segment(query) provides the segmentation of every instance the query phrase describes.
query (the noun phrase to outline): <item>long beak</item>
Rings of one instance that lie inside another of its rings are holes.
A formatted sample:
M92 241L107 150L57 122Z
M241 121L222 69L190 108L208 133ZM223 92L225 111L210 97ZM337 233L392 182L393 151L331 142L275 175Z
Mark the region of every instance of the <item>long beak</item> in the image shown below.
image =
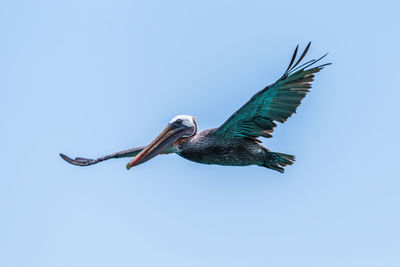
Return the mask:
M146 147L131 161L127 164L126 168L129 170L132 167L138 165L147 161L161 153L170 146L186 132L188 128L173 128L169 123L166 128Z

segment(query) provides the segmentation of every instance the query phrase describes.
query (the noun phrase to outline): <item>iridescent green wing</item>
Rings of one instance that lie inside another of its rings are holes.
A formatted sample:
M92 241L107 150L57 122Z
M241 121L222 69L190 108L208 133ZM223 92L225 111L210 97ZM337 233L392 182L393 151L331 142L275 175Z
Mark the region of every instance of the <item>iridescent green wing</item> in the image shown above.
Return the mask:
M318 59L311 60L299 65L309 49L311 41L307 46L302 54L295 64L293 64L296 58L298 46L296 48L290 63L286 71L280 79L273 84L266 87L257 93L245 104L237 111L222 125L216 130L215 134L219 134L231 138L240 138L245 137L256 138L260 136L267 137L272 137L271 133L276 125L275 121L283 123L294 113L309 90L315 74L331 63L320 65L315 67L309 68L327 55L325 55Z

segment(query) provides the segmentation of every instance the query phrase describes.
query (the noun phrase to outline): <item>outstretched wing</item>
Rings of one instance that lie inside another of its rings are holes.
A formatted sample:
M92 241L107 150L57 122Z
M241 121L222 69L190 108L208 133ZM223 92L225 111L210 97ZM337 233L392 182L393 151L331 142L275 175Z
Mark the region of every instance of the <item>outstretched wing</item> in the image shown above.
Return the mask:
M260 136L268 138L272 136L273 129L276 125L275 121L283 123L294 113L309 90L315 74L331 63L320 65L312 68L308 68L326 56L326 54L320 58L309 61L299 65L309 49L311 42L307 46L302 54L294 65L293 64L296 58L298 47L297 45L290 63L286 71L280 79L273 84L266 87L257 93L245 104L237 111L222 125L216 130L215 134L223 135L232 138L249 137L254 139Z
M85 158L77 157L74 159L70 158L64 154L60 153L61 158L68 162L68 163L79 166L87 166L99 163L100 162L110 159L116 158L133 157L140 153L145 147L146 146L142 146L140 147L132 148L130 149L117 152L111 154L95 159L89 159ZM173 153L171 149L166 149L162 154L168 154Z

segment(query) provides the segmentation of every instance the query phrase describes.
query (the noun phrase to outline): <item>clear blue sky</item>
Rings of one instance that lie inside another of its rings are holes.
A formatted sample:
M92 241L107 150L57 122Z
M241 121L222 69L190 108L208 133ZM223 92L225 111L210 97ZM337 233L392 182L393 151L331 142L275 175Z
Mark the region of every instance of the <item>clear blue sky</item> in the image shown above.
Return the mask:
M394 1L330 1L217 1L180 2L174 1L5 1L0 2L0 140L1 144L0 213L0 267L106 266L229 267L250 266L299 267L400 266L400 235L399 112L400 6ZM161 156L128 171L124 168L128 159L113 160L84 169L70 165L58 158L59 151L74 156L94 157L135 146L148 144L174 115L181 114L195 115L200 129L218 126L257 91L278 78L286 68L296 44L306 45L309 40L313 41L308 58L316 58L329 51L327 61L335 63L318 74L313 88L294 116L276 129L273 139L264 140L264 144L273 150L296 155L298 161L283 174L259 167L226 167L201 165L184 160L175 155Z

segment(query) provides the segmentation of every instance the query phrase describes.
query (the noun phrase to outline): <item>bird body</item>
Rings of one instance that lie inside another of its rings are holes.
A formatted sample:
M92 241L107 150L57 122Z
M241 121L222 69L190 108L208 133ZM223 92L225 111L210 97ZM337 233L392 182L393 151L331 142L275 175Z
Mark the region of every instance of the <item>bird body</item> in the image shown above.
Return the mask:
M257 93L223 124L217 128L208 129L198 133L196 120L193 116L179 115L173 118L162 132L147 147L139 147L118 152L94 160L79 157L72 159L63 154L59 155L69 163L80 166L92 165L111 158L136 157L127 164L127 169L143 163L160 154L166 154L175 153L180 156L191 161L206 164L214 164L228 166L244 166L255 165L269 168L283 173L286 166L294 164L295 156L282 153L272 152L263 146L258 138L263 137L270 138L277 121L283 123L294 113L309 90L315 74L330 63L311 68L311 66L326 56L300 64L310 46L310 42L295 64L298 48L297 46L288 68L279 80L266 87Z
M236 139L226 138L215 133L217 129L215 128L205 130L196 135L174 145L173 148L173 152L184 158L198 163L207 164L211 164L227 166L244 166L255 165L272 168L279 171L283 171L282 167L293 163L294 159L294 156L272 152L266 148L256 139L252 139L244 137ZM286 160L276 160L282 157L277 154L286 155Z
M214 164L230 166L244 166L256 164L260 161L262 152L263 154L262 146L253 140L246 138L235 139L225 138L222 136L215 135L216 128L205 130L183 142L174 145L175 153L189 160L200 163L209 164Z

